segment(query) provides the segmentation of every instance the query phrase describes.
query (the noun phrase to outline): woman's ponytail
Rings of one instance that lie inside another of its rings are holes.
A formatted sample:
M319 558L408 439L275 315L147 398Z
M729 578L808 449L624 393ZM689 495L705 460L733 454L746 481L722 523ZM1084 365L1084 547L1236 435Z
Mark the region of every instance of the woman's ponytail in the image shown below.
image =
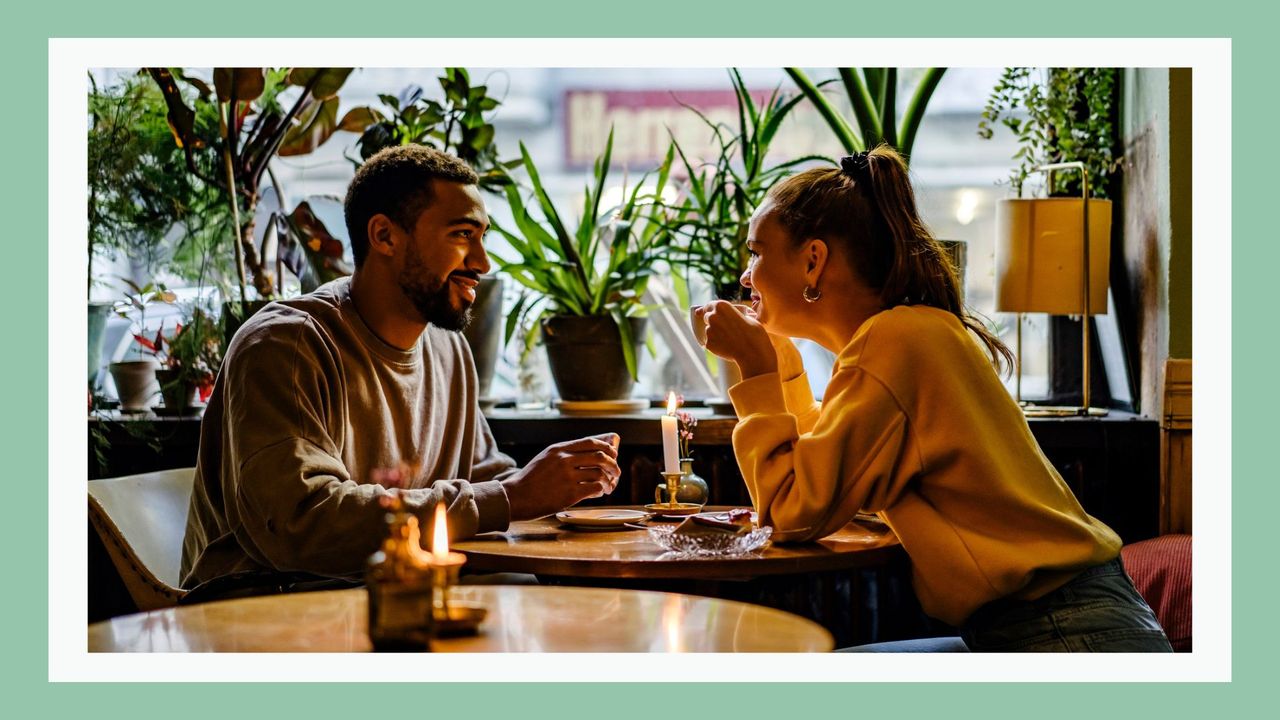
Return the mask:
M810 169L776 184L769 193L778 211L780 221L796 241L816 237L842 241L854 271L870 287L879 291L884 309L902 305L927 305L952 313L981 340L999 371L1013 367L1013 354L986 326L963 307L957 267L920 218L904 160L892 147L883 144L871 150L843 157L839 169Z

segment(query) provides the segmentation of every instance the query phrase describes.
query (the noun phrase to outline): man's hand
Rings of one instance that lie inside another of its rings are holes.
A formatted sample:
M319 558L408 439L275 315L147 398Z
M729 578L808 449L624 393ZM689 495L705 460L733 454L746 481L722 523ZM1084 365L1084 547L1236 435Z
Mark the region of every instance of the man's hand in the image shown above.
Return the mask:
M571 506L584 499L606 495L613 491L620 476L620 470L616 460L618 436L612 432L551 445L519 471L502 481L509 500L512 520L536 518Z

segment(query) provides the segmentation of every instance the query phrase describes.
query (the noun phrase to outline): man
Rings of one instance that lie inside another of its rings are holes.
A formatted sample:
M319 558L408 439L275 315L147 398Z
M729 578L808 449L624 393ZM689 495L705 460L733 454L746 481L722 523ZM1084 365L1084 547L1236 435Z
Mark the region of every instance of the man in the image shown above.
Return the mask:
M506 528L510 520L537 517L612 491L619 476L613 435L590 437L549 447L522 469L498 450L478 406L477 379L469 349L459 331L466 325L480 275L491 268L481 239L490 225L472 170L459 159L422 146L402 146L376 154L356 173L343 204L356 267L353 276L329 283L306 296L267 305L239 330L230 346L203 420L195 483L182 557L181 584L211 598L230 590L258 592L287 590L320 578L356 578L386 532L380 500L391 491L373 481L387 468L410 467L401 493L408 508L429 522L436 502L446 503L450 535L456 538Z

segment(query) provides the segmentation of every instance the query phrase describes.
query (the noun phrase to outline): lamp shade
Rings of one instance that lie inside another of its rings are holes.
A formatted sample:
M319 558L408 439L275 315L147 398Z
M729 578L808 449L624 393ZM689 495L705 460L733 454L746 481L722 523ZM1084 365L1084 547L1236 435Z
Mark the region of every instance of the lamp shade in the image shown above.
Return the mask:
M1039 199L1005 199L997 203L996 277L997 285L996 311L1005 312L1036 312L1064 315L1082 315L1084 251L1082 229L1084 225L1082 198L1043 198ZM1090 199L1089 204L1090 243L1089 247L1090 285L1089 314L1106 314L1109 267L1110 231L1112 204L1108 200Z

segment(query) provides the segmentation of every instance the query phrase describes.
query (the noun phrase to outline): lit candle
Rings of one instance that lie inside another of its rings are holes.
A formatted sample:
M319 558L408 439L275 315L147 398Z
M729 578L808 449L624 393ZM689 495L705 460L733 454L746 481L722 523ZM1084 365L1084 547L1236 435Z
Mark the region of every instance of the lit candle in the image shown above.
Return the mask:
M432 552L433 562L438 565L444 565L448 563L449 557L449 549L447 531L447 518L443 502L438 502L436 506L435 519L433 531Z
M675 415L676 405L676 397L674 392L669 392L667 407L667 414L661 418L661 426L664 456L665 472L670 473L680 473L678 445L678 421Z

